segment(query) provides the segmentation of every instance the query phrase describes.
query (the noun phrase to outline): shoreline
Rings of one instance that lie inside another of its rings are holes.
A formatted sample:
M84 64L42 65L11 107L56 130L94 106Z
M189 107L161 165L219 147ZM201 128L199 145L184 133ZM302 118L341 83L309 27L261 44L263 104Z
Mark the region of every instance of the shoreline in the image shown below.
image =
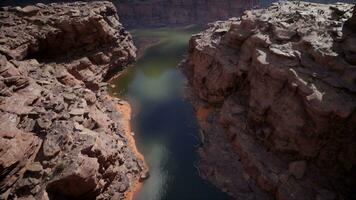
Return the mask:
M149 173L149 169L144 157L138 149L136 143L134 136L132 134L131 122L132 110L130 103L127 101L111 95L106 96L111 100L114 99L119 99L120 102L116 104L116 111L122 114L124 123L123 122L124 134L125 138L127 139L129 148L133 151L137 158L143 161L145 167L137 178L135 176L135 180L128 190L125 193L125 200L133 200L135 196L141 189L144 181L141 180L141 175ZM160 43L162 39L156 38L144 37L142 40L142 38L137 41L137 50L136 55L137 53L136 61L144 56L145 52L150 48ZM109 78L106 82L110 84L114 80L129 73L133 66L132 64Z
M119 100L120 102L116 104L116 108L117 112L121 113L123 118L123 126L124 132L123 130L124 135L127 140L129 148L131 149L138 159L143 161L144 165L144 169L142 171L139 176L135 177L135 180L128 190L125 193L125 199L128 200L133 200L135 196L140 190L144 182L140 179L141 175L149 173L149 169L143 155L141 153L138 149L136 143L134 136L130 133L132 133L131 124L131 116L132 112L131 105L127 101L120 99ZM111 100L113 99L117 99L119 98L115 97L108 95L107 98Z
M162 42L162 40L158 38L143 37L143 40L142 38L137 40L136 43L138 44L135 44L137 48L136 57L136 61L144 56L146 51L150 48L155 46ZM113 80L121 77L122 76L126 75L133 66L134 65L132 65L127 66L127 67L109 78L106 82L110 84Z
M104 81L110 85L111 82L115 79L119 78L119 77L124 75L129 72L127 71L134 66L130 65L128 66L122 70L118 72L114 75L110 76L110 78L108 80ZM116 98L118 97L108 95L112 98Z
M137 50L137 59L138 59L142 58L145 54L145 53L148 49L157 45L161 43L162 41L162 39L157 37L150 37L146 36L145 38L144 36L139 38L135 40L134 41L135 46L136 44Z

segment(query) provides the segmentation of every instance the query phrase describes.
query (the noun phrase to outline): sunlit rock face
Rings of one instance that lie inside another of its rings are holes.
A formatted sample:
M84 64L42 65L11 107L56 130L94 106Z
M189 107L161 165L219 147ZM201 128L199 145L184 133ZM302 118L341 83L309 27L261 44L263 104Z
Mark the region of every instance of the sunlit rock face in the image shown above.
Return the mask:
M118 8L121 21L129 28L159 27L166 26L178 26L194 24L204 25L219 20L226 20L231 17L238 17L242 15L245 10L253 8L260 8L268 6L272 3L278 0L120 0L115 2ZM309 0L310 2L325 3L334 3L339 2L352 3L356 3L356 0Z
M131 37L118 20L116 7L108 2L53 4L49 5L39 4L23 7L5 7L0 9L0 132L0 199L123 199L133 184L145 170L145 166L130 147L126 135L128 121L123 117L125 113L117 111L118 99L110 99L106 93L106 85L103 81L117 71L121 70L135 59L135 49ZM125 105L121 100L120 105Z
M242 14L245 9L247 9L259 6L259 0L157 0L159 1L151 0L138 0L132 1L130 0L116 1L122 22L129 28L148 27L173 26L195 24L204 24L218 20L225 20L233 16L238 16Z
M286 200L339 199L355 199L356 114L356 51L355 10L351 4L340 4L327 5L299 2L280 2L266 9L247 11L240 19L234 18L224 22L217 22L207 30L191 38L188 58L180 65L189 80L189 95L195 106L202 131L203 145L200 151L202 157L201 168L202 175L238 199L271 199Z

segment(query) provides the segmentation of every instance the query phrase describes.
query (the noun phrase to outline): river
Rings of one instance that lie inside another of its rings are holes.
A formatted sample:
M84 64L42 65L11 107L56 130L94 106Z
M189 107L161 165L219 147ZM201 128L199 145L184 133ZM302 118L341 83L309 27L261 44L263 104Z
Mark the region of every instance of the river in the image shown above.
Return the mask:
M191 35L200 31L200 28L190 27L169 29L165 28L145 30L136 30L130 31L136 41L145 38L154 38L159 41L145 51L134 66L127 69L123 75L110 82L109 92L113 95L128 100L133 108L132 127L135 133L136 144L143 155L150 169L150 178L146 181L134 199L138 200L222 200L229 199L229 197L199 176L199 170L195 167L199 159L197 153L199 142L197 137L199 130L191 104L184 99L184 91L186 80L182 73L177 69L177 65L185 52Z

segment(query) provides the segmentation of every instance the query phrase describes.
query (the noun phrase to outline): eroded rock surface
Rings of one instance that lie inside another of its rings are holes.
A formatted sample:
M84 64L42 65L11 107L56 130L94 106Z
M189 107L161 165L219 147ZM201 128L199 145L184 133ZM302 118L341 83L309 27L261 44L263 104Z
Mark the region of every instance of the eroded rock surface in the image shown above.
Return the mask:
M202 131L201 163L202 175L238 199L318 200L335 199L355 199L356 165L356 35L355 26L356 8L349 4L340 4L327 5L299 2L280 2L266 9L248 11L240 18L235 18L222 22L217 22L204 32L192 37L187 58L180 66L189 79L189 96L195 106Z
M225 20L233 16L238 16L242 14L244 10L259 6L261 1L259 0L133 0L121 0L117 2L118 10L123 23L130 28L150 27L173 26L178 26L195 24L195 25L199 24L204 25L207 23L219 20Z
M116 109L119 104L126 105L126 103L118 99L109 98L106 92L106 85L103 81L133 61L136 55L131 36L125 31L118 19L115 6L108 2L93 2L89 3L45 4L22 7L5 7L0 9L0 178L0 199L124 199L126 194L140 177L146 174L146 168L143 161L130 146L127 136L127 118L122 117L126 114Z

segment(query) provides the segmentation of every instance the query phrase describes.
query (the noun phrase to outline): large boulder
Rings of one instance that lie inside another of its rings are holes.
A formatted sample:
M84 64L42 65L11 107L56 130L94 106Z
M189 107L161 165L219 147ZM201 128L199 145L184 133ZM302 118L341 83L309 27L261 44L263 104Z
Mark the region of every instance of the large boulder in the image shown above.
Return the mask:
M69 166L65 166L65 164L60 164L55 168L56 170L53 175L53 180L48 183L47 187L47 191L51 192L55 194L61 194L61 195L75 199L79 198L85 195L89 196L90 194L94 192L98 185L99 165L96 158L92 158L84 156L79 156L78 161L73 165Z

